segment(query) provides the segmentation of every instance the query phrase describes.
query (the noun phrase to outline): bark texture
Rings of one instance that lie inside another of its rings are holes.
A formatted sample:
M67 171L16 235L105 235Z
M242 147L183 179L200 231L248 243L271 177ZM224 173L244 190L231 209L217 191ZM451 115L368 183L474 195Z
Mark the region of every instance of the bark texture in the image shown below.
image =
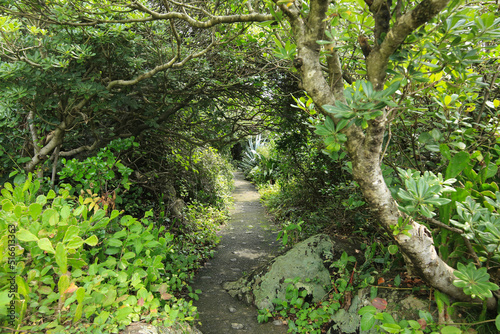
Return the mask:
M281 6L291 25L297 45L297 56L301 61L300 71L303 87L312 98L317 106L332 105L337 101L345 102L342 81L337 79L342 77L341 65L337 53L333 51L328 62L329 80L323 74L320 62L320 48L316 41L321 40L325 29L325 16L330 0L311 0L309 14L305 18L295 6ZM390 226L396 225L401 214L384 180L381 169L382 145L387 123L386 114L370 122L368 128L364 131L353 125L345 130L348 140L346 147L352 162L354 178L358 182L367 202L383 228L391 232ZM366 59L368 79L376 89L383 90L388 59L412 31L430 20L446 6L449 0L424 0L412 10L400 16L391 28L386 15L379 13L388 9L388 1L374 0L371 4L371 10L380 14L374 15L376 22L375 27L378 40ZM451 283L455 278L452 268L440 259L435 249L431 232L423 225L411 220L413 228L410 232L412 237L401 234L394 238L401 250L411 262L413 269L429 284L455 298L462 300L470 300L470 297L464 294L462 289L457 288ZM493 307L495 300L491 299L488 304ZM326 116L331 116L323 111Z

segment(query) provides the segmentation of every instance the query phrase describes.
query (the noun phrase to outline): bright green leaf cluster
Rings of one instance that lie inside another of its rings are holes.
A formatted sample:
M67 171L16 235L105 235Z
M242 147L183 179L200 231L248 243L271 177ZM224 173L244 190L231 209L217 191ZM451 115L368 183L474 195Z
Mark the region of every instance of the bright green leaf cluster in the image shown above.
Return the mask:
M465 294L469 295L473 298L479 297L482 300L492 297L492 291L498 290L499 288L496 284L489 282L490 275L487 272L487 268L476 268L474 264L470 263L466 266L461 263L458 263L457 268L458 270L454 272L457 279L453 281L453 285L463 289Z
M368 127L368 121L372 120L383 115L383 108L388 107L397 107L391 96L399 89L400 81L395 82L385 89L381 91L376 91L370 81L358 80L353 85L353 87L349 87L344 90L346 100L345 104L339 101L333 106L324 104L323 109L329 113L333 114L335 118L342 118L350 121L349 125L353 123L358 126L364 129Z
M400 188L397 193L398 197L402 200L402 204L399 205L400 210L410 215L417 214L417 213L429 218L435 216L434 209L435 206L441 206L450 202L450 199L441 197L441 193L456 191L448 185L452 184L457 180L453 179L443 180L441 173L436 176L433 172L426 171L423 176L418 172L406 171L398 168L401 177L404 181L405 189Z

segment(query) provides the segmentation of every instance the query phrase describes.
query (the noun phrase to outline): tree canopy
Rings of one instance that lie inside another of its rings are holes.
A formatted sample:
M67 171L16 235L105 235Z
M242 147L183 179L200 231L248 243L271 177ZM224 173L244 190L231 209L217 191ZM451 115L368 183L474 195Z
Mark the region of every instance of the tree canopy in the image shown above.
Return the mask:
M130 138L140 143L141 150L128 149L127 161L137 169L136 181L166 172L167 159L192 163L195 149L210 146L226 152L233 144L251 135L274 132L290 141L316 133L325 141L319 147L334 162L350 161L350 170L380 227L391 235L411 268L435 288L460 300L478 299L456 284L456 263L450 262L444 247L434 247L436 237L443 243L443 236L430 230L460 232L470 253L467 257L479 267L495 268L489 262L498 254L495 217L500 193L496 182L500 160L498 109L500 105L498 70L500 23L498 4L456 0L354 0L338 2L325 0L268 0L187 2L167 0L70 1L0 0L0 109L1 179L7 180L12 169L22 169L56 181L62 158L88 158L113 141ZM475 212L474 203L483 207L486 225L479 228L481 233L469 232ZM492 293L479 296L493 309L497 302ZM482 250L472 249L471 239L481 244ZM387 179L399 179L397 186Z

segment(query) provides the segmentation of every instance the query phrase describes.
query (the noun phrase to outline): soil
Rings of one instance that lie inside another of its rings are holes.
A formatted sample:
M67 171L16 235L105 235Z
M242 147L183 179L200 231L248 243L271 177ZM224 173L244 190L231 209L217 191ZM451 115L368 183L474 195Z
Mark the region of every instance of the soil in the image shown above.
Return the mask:
M257 309L239 300L233 298L221 287L224 282L237 280L242 276L278 255L280 242L276 240L278 231L276 226L270 222L259 200L259 195L254 186L249 182L245 181L242 173L235 172L235 188L233 192L234 206L231 212L231 219L220 231L221 242L216 249L215 255L197 274L192 285L193 289L200 289L199 300L193 302L198 309L201 325L196 325L204 334L249 333L257 334L268 333L282 334L287 332L287 326L279 325L272 322L261 324L257 322Z

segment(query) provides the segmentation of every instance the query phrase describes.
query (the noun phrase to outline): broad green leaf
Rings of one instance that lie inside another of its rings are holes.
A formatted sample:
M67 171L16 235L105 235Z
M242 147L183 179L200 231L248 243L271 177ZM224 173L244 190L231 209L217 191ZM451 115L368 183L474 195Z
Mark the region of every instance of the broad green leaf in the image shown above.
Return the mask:
M59 214L55 209L51 208L49 208L44 211L42 215L42 221L44 225L48 225L55 226L59 221Z
M28 285L22 276L18 275L16 275L15 278L15 280L17 287L18 292L22 295L27 299L30 291L30 289Z
M113 304L115 301L116 300L117 292L115 288L109 288L107 293L105 294L105 298L102 304L103 307L109 306Z
M62 219L66 220L70 217L71 213L71 209L68 205L64 205L62 209L60 211L60 215Z
M124 254L122 258L126 260L128 260L134 258L136 256L134 252L128 252Z
M39 240L36 236L29 231L25 229L21 228L16 232L16 236L18 240L26 242L37 241Z
M399 79L398 81L396 81L386 88L385 88L383 92L384 92L384 96L391 96L399 89L401 82Z
M14 207L13 203L8 199L4 199L3 201L2 199L2 210L8 212L13 211ZM3 188L2 190L4 190Z
M48 200L55 198L56 196L56 192L55 194L54 190L51 189L51 191L50 189L47 195L47 199L50 199Z
M488 165L488 167L486 173L486 179L490 178L496 175L498 171L498 166L497 166L493 163L490 162Z
M363 315L369 313L373 314L377 312L377 310L374 306L370 305L368 305L363 307L358 311L359 316L360 315Z
M29 213L34 220L37 220L41 213L43 209L43 207L41 204L37 203L33 203L29 205L28 211Z
M117 210L113 210L110 215L109 219L111 220L115 218L120 215L120 212Z
M102 311L94 320L94 323L98 325L102 325L106 322L109 317L110 313L106 311Z
M81 319L83 311L83 304L81 303L79 303L75 311L75 313L73 319L73 323L75 323L79 321Z
M121 240L113 238L107 240L108 245L112 247L121 247L123 243L122 242Z
M440 144L439 149L444 158L448 159L446 160L451 160L451 152L449 146L445 144Z
M85 296L85 288L81 287L80 287L76 290L75 295L76 293L76 298L78 302L78 303L82 304Z
M445 326L447 327L443 327L440 332L442 333L440 334L459 334L463 333L461 329L457 327L453 326Z
M98 240L97 236L93 235L92 236L88 238L84 241L87 245L91 246L95 246L98 242Z
M444 103L447 107L452 101L452 97L448 95L446 95L444 99Z
M397 324L387 323L385 323L379 326L389 333L400 333L401 331L401 327Z
M132 307L128 306L126 306L124 307L119 309L115 312L114 317L117 321L119 321L127 318L133 310ZM178 311L180 310L176 310L174 311Z
M79 227L72 225L68 227L65 233L65 235L63 239L63 243L64 241L65 243L72 239L74 237L78 235L80 231Z
M55 254L55 251L50 240L47 238L43 238L38 240L38 245L40 248L41 249L49 253L54 254Z
M58 290L60 295L61 295L67 290L70 285L70 281L68 276L67 275L63 275L59 278L58 285Z
M363 314L361 318L361 330L366 331L370 330L374 325L376 320L373 313L365 313L367 314Z
M62 273L65 274L67 271L67 253L65 248L62 242L59 242L56 247L56 251L55 255L56 261Z
M470 160L470 156L468 152L462 151L454 155L450 161L446 170L446 179L454 178L460 174L467 166Z
M81 237L77 236L73 236L68 240L66 244L66 248L71 249L79 249L83 244L83 240Z
M333 133L336 132L335 124L331 118L330 117L326 117L325 120L325 125L326 129Z

